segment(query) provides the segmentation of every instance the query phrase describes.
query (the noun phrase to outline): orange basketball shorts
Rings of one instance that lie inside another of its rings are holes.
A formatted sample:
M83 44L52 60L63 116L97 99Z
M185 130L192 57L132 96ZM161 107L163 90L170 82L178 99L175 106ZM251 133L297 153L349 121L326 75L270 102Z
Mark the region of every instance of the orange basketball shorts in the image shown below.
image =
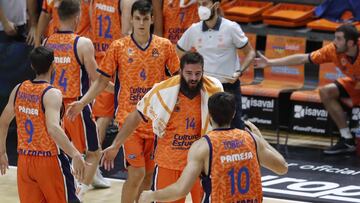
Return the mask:
M122 149L124 160L124 164L126 169L129 165L131 166L139 168L140 167L145 167L146 171L152 171L154 168L154 158L153 154L154 150L154 139L147 139L142 137L139 132L135 131L134 134L129 137L125 142Z
M93 113L95 117L95 118L104 117L110 117L110 118L114 117L114 95L115 94L104 91L96 97L93 107Z
M356 105L360 104L360 82L358 85L357 82L349 77L343 77L345 78L341 78L337 79L337 82L341 84L349 95L354 105Z
M86 105L80 114L76 117L74 121L70 120L66 115L63 119L63 127L65 131L68 136L80 153L84 153L87 151L93 151L91 152L97 151L100 147L99 148L98 132L96 123L93 117L90 105ZM67 110L69 104L76 100L70 99L64 99L65 110Z
M154 174L153 179L153 186L152 188L154 191L162 189L174 183L178 180L181 175L182 171L169 169L158 166L155 166ZM194 184L193 188L191 190L191 194L192 202L195 203L200 203L204 194L200 181L199 177ZM185 203L185 198L175 201L171 202L173 203Z
M75 202L80 202L75 192L75 187L74 178L71 173L69 159L63 154L48 157L40 156L19 155L18 158L17 179L20 202L24 203L47 202L56 202L60 203Z

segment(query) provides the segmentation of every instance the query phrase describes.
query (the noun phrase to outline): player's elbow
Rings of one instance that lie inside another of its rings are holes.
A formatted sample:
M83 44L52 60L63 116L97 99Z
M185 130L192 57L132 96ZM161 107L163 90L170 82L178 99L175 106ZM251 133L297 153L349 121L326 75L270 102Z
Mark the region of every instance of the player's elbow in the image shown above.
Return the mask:
M256 53L254 49L251 49L248 54L250 59L252 60L255 59L256 55Z
M287 174L288 170L288 165L286 161L284 160L280 165L279 163L277 170L275 172L279 175L283 175Z
M50 136L54 139L56 137L58 129L60 126L59 126L55 124L47 124L47 131Z
M179 188L178 193L178 197L181 198L186 197L186 195L190 192L189 188L188 188L184 186L179 185L177 188Z

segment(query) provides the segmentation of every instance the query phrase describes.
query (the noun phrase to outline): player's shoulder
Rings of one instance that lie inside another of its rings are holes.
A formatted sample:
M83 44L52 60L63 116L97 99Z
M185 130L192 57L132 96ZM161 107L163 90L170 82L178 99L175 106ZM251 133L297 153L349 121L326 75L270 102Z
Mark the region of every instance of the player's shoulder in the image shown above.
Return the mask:
M132 40L130 35L128 35L119 39L114 40L111 44L112 47L122 48L123 47L130 43L131 41Z
M57 99L62 98L62 92L58 89L52 86L50 86L50 88L44 93L44 97L47 97L53 99Z
M159 44L166 45L172 45L171 41L169 39L155 35L153 33L152 37L154 42Z
M328 44L324 46L323 46L322 50L323 48L323 51L331 52L336 53L336 47L334 43L330 43Z
M78 43L88 44L92 44L92 40L89 38L85 36L82 36L78 35L79 39L78 38Z
M196 154L198 156L202 157L206 155L209 151L209 146L208 142L205 137L203 137L193 143L191 146L189 154L192 152L194 152L191 154Z

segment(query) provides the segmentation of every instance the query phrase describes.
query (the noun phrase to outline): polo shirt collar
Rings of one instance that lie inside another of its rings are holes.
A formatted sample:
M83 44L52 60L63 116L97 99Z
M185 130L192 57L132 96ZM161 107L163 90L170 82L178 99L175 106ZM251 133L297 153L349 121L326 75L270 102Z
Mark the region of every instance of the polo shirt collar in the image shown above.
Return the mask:
M218 17L215 25L213 28L210 28L206 25L205 21L203 21L202 26L202 31L204 32L209 30L210 29L214 30L219 31L222 20L222 18L220 17Z

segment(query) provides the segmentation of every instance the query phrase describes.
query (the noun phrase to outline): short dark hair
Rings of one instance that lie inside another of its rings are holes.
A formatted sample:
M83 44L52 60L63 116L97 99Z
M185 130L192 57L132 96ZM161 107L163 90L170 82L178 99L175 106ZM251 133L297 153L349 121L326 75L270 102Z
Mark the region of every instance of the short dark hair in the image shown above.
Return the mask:
M52 49L43 46L39 46L31 51L30 54L30 59L31 65L37 76L38 75L44 74L48 72L52 63L54 60L54 53Z
M218 92L211 96L208 101L208 105L209 113L213 121L220 126L222 126L230 124L233 118L234 114L236 110L236 104L235 97L233 94L225 92Z
M203 68L204 64L204 60L203 57L200 53L196 52L187 52L181 57L180 62L180 69L183 70L184 66L187 64L200 64Z
M141 15L146 15L150 13L152 15L153 10L152 5L148 0L138 0L134 2L131 9L131 15L132 17L135 11L139 11Z
M58 13L60 20L65 21L73 17L79 13L81 9L80 0L62 0L58 8Z
M355 26L351 24L347 23L348 24L344 24L338 27L335 32L342 32L344 33L344 37L346 41L351 40L353 40L356 45L357 42L359 37L359 33Z

